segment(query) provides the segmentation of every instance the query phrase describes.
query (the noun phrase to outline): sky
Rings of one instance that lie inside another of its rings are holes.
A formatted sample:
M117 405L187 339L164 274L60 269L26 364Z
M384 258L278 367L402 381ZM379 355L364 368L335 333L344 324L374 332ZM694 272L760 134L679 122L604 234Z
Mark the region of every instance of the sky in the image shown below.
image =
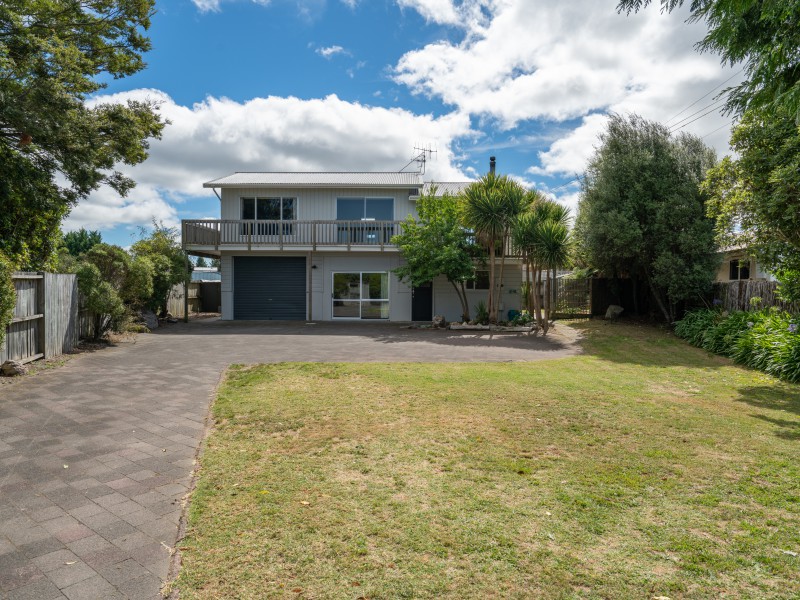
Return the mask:
M157 0L149 35L153 48L145 57L148 67L131 77L107 81L107 87L87 102L91 104L145 98L157 102L162 116L169 121L161 140L151 140L149 158L141 165L119 167L138 184L125 198L103 187L75 207L62 228L67 231L83 227L100 230L105 241L128 247L153 220L177 227L182 219L219 218L219 199L201 184L236 171L384 171L415 170L418 148L434 150L426 162L424 180L459 181L476 179L488 170L489 156L497 156L497 169L575 209L579 194L579 178L598 143L609 113L635 113L699 136L721 156L729 153L730 117L722 114L718 92L742 80L738 67L723 67L716 55L698 53L693 46L707 33L703 23L686 23L686 9L667 14L652 6L636 15L617 14L614 0L201 0Z

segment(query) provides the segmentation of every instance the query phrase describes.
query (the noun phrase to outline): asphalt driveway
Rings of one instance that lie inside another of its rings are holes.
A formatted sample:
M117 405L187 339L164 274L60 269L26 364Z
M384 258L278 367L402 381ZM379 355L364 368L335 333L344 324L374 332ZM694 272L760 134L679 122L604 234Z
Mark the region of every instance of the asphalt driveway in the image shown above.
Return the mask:
M405 329L396 324L227 322L214 319L177 324L106 349L73 357L65 364L0 386L0 599L156 599L169 571L171 551L176 541L183 500L189 486L195 455L205 430L205 421L214 388L224 368L231 363L296 361L423 362L528 361L564 357L578 352L572 331L560 326L545 339L519 335Z

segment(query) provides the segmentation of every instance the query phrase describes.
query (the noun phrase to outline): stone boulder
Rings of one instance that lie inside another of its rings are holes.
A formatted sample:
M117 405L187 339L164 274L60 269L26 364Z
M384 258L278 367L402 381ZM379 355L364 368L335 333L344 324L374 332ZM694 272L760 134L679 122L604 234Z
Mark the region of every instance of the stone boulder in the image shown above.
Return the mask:
M159 327L158 319L154 312L149 310L145 310L140 313L140 317L143 323L148 329L153 330Z
M0 367L0 372L3 376L10 377L22 375L26 373L27 369L21 362L10 360L3 363Z
M624 312L624 308L620 306L616 305L610 305L606 311L605 318L612 321L617 319Z
M446 328L447 324L445 317L441 315L435 315L432 320L432 326L436 328Z

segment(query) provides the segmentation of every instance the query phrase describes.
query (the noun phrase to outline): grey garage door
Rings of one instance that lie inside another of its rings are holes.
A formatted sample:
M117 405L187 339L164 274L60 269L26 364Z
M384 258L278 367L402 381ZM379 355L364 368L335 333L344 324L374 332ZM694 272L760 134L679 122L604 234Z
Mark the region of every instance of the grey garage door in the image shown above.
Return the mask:
M241 320L306 320L306 257L234 257L234 319Z

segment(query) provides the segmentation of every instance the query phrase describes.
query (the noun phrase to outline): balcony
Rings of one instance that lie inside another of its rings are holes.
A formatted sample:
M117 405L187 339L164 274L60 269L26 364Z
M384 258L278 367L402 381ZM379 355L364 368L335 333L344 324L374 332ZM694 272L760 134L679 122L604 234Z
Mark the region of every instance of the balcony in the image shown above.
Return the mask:
M217 255L222 250L348 250L396 251L397 247L391 243L392 237L401 232L403 221L376 221L368 220L346 221L273 221L251 220L182 220L182 237L184 249Z

